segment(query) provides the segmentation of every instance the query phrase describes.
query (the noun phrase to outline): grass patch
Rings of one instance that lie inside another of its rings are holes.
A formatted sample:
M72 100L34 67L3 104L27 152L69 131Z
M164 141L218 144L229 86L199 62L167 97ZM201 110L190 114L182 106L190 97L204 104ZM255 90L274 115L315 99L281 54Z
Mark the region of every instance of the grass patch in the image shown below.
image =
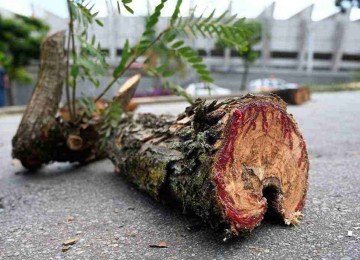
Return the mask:
M310 88L311 92L329 92L348 91L355 91L360 90L360 81L356 81L358 82L342 83L338 84L322 85L309 85L309 90Z

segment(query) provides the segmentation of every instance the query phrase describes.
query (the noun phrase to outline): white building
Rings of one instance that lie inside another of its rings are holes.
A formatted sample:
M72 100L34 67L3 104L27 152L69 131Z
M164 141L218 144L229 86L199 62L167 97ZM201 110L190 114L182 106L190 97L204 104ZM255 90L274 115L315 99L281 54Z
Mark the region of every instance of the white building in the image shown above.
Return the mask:
M256 18L263 23L263 33L262 42L256 46L255 50L259 51L260 56L255 65L259 69L272 70L287 70L310 73L323 72L339 73L360 68L360 24L360 20L350 22L349 13L338 13L319 21L312 21L311 17L313 8L312 5L286 20L277 20L273 18L275 4L273 3ZM132 43L137 42L144 28L145 17L120 16L114 9L108 17L100 18L105 25L103 28L96 25L91 26L90 34L95 34L104 50L109 51L109 60L111 64L117 64L126 38ZM199 38L188 43L197 49L211 68L220 69L242 70L241 61L234 52L220 52L215 49L213 40ZM43 19L50 25L51 33L66 28L67 20L43 10L35 9L35 15ZM168 18L162 17L159 22L158 29L166 26Z
M254 48L260 53L260 58L255 65L260 68L271 69L282 69L311 72L321 71L338 72L343 72L360 68L360 24L360 20L352 21L348 18L350 13L338 13L319 21L312 21L311 17L313 8L312 5L286 20L277 20L273 18L275 4L271 4L256 18L263 23L263 33L262 42ZM103 19L105 27L93 26L92 31L100 41L103 48L109 51L111 62L118 62L122 47L128 38L131 44L138 40L144 28L145 17L130 17L120 16L114 13ZM227 66L234 69L241 67L241 61L234 52L228 59L226 54L216 51L212 40L198 38L189 43L204 56L207 63L212 67ZM166 26L169 18L160 18L159 29Z

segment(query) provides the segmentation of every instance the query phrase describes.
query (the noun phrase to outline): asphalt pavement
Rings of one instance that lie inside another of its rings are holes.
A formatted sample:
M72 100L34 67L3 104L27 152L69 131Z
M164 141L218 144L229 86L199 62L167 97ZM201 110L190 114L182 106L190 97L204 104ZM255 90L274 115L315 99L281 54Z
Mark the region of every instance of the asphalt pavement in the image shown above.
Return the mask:
M138 191L114 172L112 164L107 160L98 162L82 167L65 163L55 163L44 168L36 174L26 172L17 161L11 159L11 139L16 130L21 116L0 116L0 259L360 259L360 92L332 93L314 94L311 101L301 106L292 106L288 109L296 118L307 142L311 162L309 191L302 223L296 227L288 227L267 221L249 234L223 244L218 234L205 225L201 225L196 218L183 214L179 211L156 202L145 194ZM178 113L184 109L185 103L170 105L151 105L140 107L139 111L160 113L165 112Z

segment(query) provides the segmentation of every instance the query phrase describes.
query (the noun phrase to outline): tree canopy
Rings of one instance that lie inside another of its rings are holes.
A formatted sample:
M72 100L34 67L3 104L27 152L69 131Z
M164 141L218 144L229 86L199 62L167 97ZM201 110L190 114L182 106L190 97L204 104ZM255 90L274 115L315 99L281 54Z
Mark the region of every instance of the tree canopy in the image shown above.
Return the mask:
M347 9L354 7L355 7L359 8L360 6L360 0L335 0L335 5L340 8L342 9L340 10L344 12Z
M236 34L230 39L224 39L220 37L217 43L217 47L222 48L228 47L236 49L240 56L243 60L245 69L241 84L241 90L245 90L247 78L250 66L258 57L258 52L253 50L254 45L255 45L261 41L262 28L261 23L257 21L245 20L239 20L234 25L239 29L237 34Z

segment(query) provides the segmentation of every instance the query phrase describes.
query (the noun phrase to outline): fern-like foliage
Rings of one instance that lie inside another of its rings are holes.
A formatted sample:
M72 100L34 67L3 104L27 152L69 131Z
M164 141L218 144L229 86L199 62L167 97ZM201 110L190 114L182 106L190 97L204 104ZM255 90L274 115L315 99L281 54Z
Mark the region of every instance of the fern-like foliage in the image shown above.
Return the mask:
M184 96L191 103L191 97L177 84L172 81L172 76L178 73L177 69L171 66L168 59L161 59L153 65L150 61L152 51L162 46L164 51L169 55L185 63L195 71L201 80L206 83L214 82L210 72L203 60L187 43L187 39L202 37L216 40L220 38L225 42L239 49L246 48L246 43L239 40L243 34L246 38L246 31L240 26L233 26L244 21L235 16L231 16L226 12L222 13L219 17L215 17L215 10L208 16L195 17L195 9L187 18L180 17L180 11L183 0L177 0L167 27L160 31L156 29L162 12L168 0L161 0L151 15L147 18L144 31L137 44L131 46L127 39L124 44L120 61L112 73L112 78L108 83L94 102L102 98L107 92L141 55L145 58L144 69L148 74L161 78L163 85L175 94ZM72 48L80 51L72 53L71 77L75 86L78 77L90 80L94 86L99 87L98 77L104 75L107 67L106 54L101 51L101 47L94 36L90 41L87 34L89 25L95 23L102 27L102 23L97 17L98 13L93 11L93 6L84 0L67 0L69 4L69 10L72 20L78 22L81 31L77 34L78 48ZM112 130L118 123L122 110L118 103L110 102L104 116L103 128L101 132L106 139ZM130 13L135 13L130 6L133 0L117 0L119 14L123 8ZM82 105L89 108L89 116L93 107L89 100Z
M177 1L172 15L166 28L159 32L155 29L167 0L162 0L155 8L154 12L149 16L145 24L145 29L138 43L130 49L128 42L125 43L120 63L116 68L113 75L114 79L108 87L115 83L117 78L120 77L139 56L145 55L145 65L149 64L146 52L154 48L155 43L160 43L164 45L168 53L174 55L180 59L184 60L198 75L201 81L208 83L213 82L210 72L203 60L196 51L186 44L186 38L202 37L216 40L220 38L229 44L240 50L246 48L246 41L239 41L240 36L246 37L247 31L235 25L241 23L244 19L238 19L235 15L229 16L227 11L223 13L218 17L215 17L215 9L210 15L206 16L195 17L195 8L189 16L183 19L180 15L180 9L182 4L182 0ZM169 79L176 71L169 69L168 63L154 65L153 67L145 66L145 71L150 75L160 77L165 87L176 85L177 84L169 84ZM185 96L184 92L177 89L176 93ZM186 97L189 101L191 97Z
M102 118L101 125L99 132L102 137L101 142L101 148L104 148L106 144L109 139L112 132L118 125L120 121L123 110L121 106L118 102L110 102L108 108L105 110L104 115Z
M100 83L99 78L104 75L108 66L106 59L107 53L101 50L101 46L94 35L90 40L88 33L89 26L95 23L99 26L103 27L103 23L97 18L98 12L93 11L95 5L83 0L67 0L70 18L68 39L66 47L68 51L66 86L67 102L70 115L71 115L72 120L77 120L76 105L75 99L78 80L89 80L95 87L99 87ZM72 101L70 95L70 87L72 92Z
M133 2L131 1L133 0L120 0L122 1L117 1L117 3L118 13L121 14L121 8L122 10L121 6L123 6L129 13L134 14L134 10L128 5Z
M78 21L81 26L82 24L83 28L83 33L86 33L87 31L88 26L92 24L94 20L98 25L103 26L103 24L100 20L96 18L99 12L93 12L94 7L95 5L90 2L91 1L87 2L84 0L77 1L75 0L70 0L68 1L70 14L73 20L74 21Z

